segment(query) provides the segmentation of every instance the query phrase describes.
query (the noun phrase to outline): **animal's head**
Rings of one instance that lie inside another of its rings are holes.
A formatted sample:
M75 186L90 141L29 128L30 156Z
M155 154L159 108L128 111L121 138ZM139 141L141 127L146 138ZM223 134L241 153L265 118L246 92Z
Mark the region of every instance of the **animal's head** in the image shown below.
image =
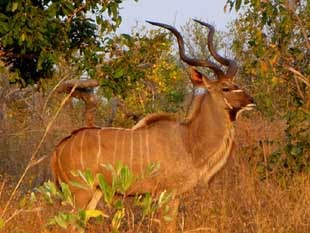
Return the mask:
M203 74L194 68L191 67L191 80L193 84L197 89L198 94L204 90L209 92L217 100L215 101L220 101L224 102L225 109L230 113L231 120L235 120L238 114L245 110L250 110L255 107L254 100L247 92L240 88L229 78L222 78L215 80L210 80Z
M219 65L209 60L203 60L191 58L185 54L184 43L182 36L175 28L169 25L155 22L147 21L151 24L165 28L171 31L176 36L178 43L180 56L182 60L191 66L190 71L191 75L190 77L193 84L197 90L197 94L206 90L218 101L223 101L225 108L230 113L231 120L235 120L237 115L244 110L252 110L255 106L253 98L232 81L237 71L237 66L236 61L220 56L214 48L213 42L213 38L215 30L213 26L204 22L198 20L194 20L199 23L209 28L208 41L208 48L211 54L217 62L227 67L226 73ZM193 67L197 66L210 68L216 77L216 79L210 79Z

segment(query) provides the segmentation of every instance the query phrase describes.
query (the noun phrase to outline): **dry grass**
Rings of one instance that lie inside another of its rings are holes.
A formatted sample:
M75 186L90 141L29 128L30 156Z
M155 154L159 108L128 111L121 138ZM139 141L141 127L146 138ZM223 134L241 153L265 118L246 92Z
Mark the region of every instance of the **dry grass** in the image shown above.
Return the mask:
M272 179L261 181L257 174L251 171L247 163L238 157L236 157L231 160L226 168L217 176L209 187L201 185L184 197L183 206L180 211L182 216L181 221L183 230L187 232L192 229L205 229L200 231L192 231L195 232L256 232L275 232L279 233L298 232L310 232L310 177L302 174L292 179L290 184L285 187L281 187Z
M282 187L271 181L260 181L256 174L251 172L247 163L236 157L229 162L225 170L215 178L209 187L201 184L183 197L179 211L179 232L226 232L224 233L233 232L266 232L287 233L291 232L306 233L310 232L310 177L305 175L296 176L287 187ZM16 232L24 233L49 232L67 232L56 227L51 228L45 226L47 220L51 217L58 211L63 209L59 205L55 206L48 205L43 202L39 202L38 206L41 209L28 212L23 212L10 221L6 226L3 232L7 233ZM101 225L93 224L87 232L110 232ZM16 199L13 206L10 210L9 216L15 212L19 207L19 201ZM0 205L3 206L3 201Z

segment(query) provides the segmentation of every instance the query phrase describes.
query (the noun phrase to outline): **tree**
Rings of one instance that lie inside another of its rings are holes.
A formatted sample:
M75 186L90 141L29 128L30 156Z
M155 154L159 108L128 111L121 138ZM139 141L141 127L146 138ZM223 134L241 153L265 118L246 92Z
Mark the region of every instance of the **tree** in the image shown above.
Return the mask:
M183 72L179 67L177 60L172 54L173 44L170 37L158 30L151 30L147 31L140 28L131 34L133 35L124 34L111 38L106 49L106 61L98 64L96 77L100 80L101 87L100 91L103 96L109 100L113 100L117 99L117 104L122 113L115 116L118 118L114 124L121 122L123 126L128 126L133 124L142 116L148 113L159 111L170 111L174 112L179 110L184 98L188 81ZM112 124L113 119L108 119Z
M310 6L309 1L302 0L298 1L280 0L261 1L257 0L228 0L227 4L231 10L234 6L237 11L243 6L241 16L236 21L234 27L234 37L233 48L235 55L240 61L242 69L240 73L244 81L249 83L249 78L252 82L252 89L256 96L259 108L265 115L273 118L284 117L288 124L286 131L286 145L281 152L277 152L271 155L268 170L277 167L283 168L290 173L305 171L310 171L310 96L310 43L309 39L310 23Z
M80 69L94 75L94 66L101 58L97 56L97 52L101 50L104 43L106 34L116 29L121 24L121 18L119 11L121 4L124 0L111 1L89 0L75 0L71 1L59 0L2 0L0 3L0 57L3 62L13 70L20 74L20 79L16 80L9 80L12 82L19 82L25 85L29 83L36 83L42 78L50 77L53 72L60 56L73 63L79 65Z

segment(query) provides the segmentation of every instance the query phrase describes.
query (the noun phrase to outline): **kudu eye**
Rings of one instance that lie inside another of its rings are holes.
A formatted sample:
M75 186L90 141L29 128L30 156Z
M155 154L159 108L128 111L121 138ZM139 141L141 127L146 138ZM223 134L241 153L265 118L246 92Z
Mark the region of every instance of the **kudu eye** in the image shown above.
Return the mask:
M229 92L231 90L227 87L223 87L222 90L224 92Z

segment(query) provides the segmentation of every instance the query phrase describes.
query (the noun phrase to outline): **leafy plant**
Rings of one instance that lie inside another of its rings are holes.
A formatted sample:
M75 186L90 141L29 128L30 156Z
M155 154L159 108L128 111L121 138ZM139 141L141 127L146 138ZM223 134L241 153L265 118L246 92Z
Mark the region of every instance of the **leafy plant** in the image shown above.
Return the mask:
M114 125L128 127L133 125L142 116L148 113L159 111L165 111L176 112L182 105L186 91L187 79L183 71L179 69L179 65L177 61L171 54L173 48L173 44L167 34L163 33L159 30L153 30L137 29L132 35L124 34L111 38L108 43L106 52L109 56L107 61L99 64L96 78L100 80L101 88L99 94L101 94L110 101L116 101L115 115L109 121Z
M93 175L89 170L83 171L76 171L72 173L75 176L81 178L82 183L76 182L71 182L70 184L77 188L92 190L97 179L101 191L103 195L103 202L108 207L108 211L96 210L88 210L82 209L75 212L60 212L53 217L48 223L48 225L57 225L65 229L71 226L81 230L85 229L88 222L91 218L95 218L100 219L107 218L111 219L110 226L111 232L116 233L118 232L126 215L127 210L125 206L126 197L126 193L136 182L155 175L158 171L160 167L158 163L149 164L145 171L140 177L134 175L127 165L123 165L121 162L117 162L115 166L108 164L102 166L111 173L112 179L110 184L102 174ZM153 198L149 192L143 195L137 195L135 198L134 205L140 208L143 215L139 227L141 227L142 222L148 217L152 220L155 214L159 211L162 211L164 220L169 220L169 209L168 205L172 195L165 191L159 195L157 199ZM60 200L63 205L74 207L74 199L67 183L60 183L60 189L57 189L55 184L49 181L40 186L37 190L49 204L53 203L54 198Z
M122 19L119 10L124 0L116 1L80 1L52 0L48 1L14 0L11 1L5 0L0 2L0 47L1 59L6 65L11 66L12 70L19 72L21 78L18 80L10 80L13 82L19 82L25 85L29 83L36 83L40 80L50 76L55 70L54 64L58 64L58 58L65 57L72 64L77 65L83 71L87 71L90 75L93 74L94 66L100 59L97 55L97 51L102 51L102 46L108 33L115 30L120 24Z
M233 6L237 11L243 7L240 17L235 21L233 35L234 35L233 46L233 50L241 65L240 78L248 87L254 95L259 109L265 116L274 119L285 119L287 123L286 136L286 145L278 151L268 156L268 165L265 164L265 169L272 170L277 174L281 176L291 176L295 173L305 172L309 172L310 150L309 140L310 136L309 124L310 120L310 61L309 57L310 45L307 33L310 29L310 6L309 1L285 1L275 0L269 1L243 0L228 0L227 4L232 10Z

